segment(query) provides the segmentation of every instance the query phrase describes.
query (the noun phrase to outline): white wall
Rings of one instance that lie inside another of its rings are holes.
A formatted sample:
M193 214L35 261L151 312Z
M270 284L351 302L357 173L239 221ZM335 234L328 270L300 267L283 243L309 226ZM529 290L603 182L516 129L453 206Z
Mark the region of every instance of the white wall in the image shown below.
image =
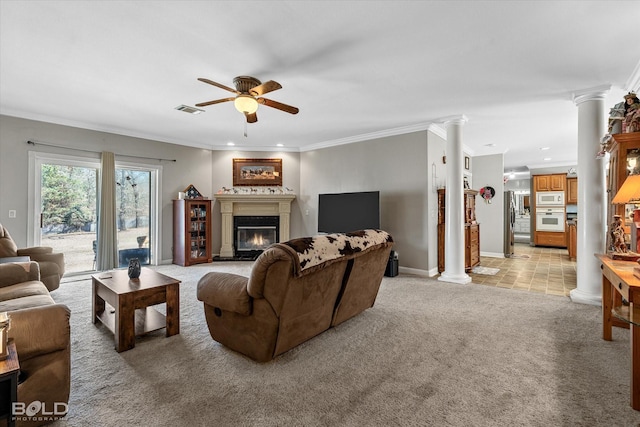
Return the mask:
M496 192L495 196L490 203L486 203L479 194L476 198L476 216L480 226L480 250L482 256L497 256L499 257L504 255L504 246L503 242L504 236L504 191L503 178L504 162L502 153L497 155L477 156L473 158L473 189L478 190L483 187L490 186L494 188Z

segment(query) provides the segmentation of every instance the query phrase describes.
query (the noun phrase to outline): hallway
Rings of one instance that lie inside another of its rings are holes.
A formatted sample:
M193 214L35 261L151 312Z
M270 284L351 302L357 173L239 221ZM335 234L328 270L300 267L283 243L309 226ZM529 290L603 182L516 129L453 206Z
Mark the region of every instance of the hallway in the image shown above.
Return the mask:
M568 297L571 290L577 287L576 268L576 262L569 259L567 249L543 247L533 247L526 243L515 243L514 258L503 258L481 257L480 266L501 269L494 275L476 274L469 271L473 283L528 291Z

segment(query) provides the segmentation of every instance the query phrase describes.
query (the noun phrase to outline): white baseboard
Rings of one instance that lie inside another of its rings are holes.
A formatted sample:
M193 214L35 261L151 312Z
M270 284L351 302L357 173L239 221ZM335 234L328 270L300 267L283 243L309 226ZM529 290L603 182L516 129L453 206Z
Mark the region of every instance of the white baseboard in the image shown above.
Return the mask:
M480 255L482 256L496 258L505 258L504 253L483 252L482 252L481 250Z

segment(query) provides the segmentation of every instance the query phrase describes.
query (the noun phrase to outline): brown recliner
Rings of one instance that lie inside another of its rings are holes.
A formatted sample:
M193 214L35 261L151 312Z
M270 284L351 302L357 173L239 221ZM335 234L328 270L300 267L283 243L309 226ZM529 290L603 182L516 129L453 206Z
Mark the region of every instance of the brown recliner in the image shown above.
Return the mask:
M0 258L15 257L29 257L30 260L38 262L40 271L40 281L46 286L49 291L53 291L59 287L61 279L65 271L64 253L53 253L52 247L35 247L19 249L10 235L7 229L0 223Z

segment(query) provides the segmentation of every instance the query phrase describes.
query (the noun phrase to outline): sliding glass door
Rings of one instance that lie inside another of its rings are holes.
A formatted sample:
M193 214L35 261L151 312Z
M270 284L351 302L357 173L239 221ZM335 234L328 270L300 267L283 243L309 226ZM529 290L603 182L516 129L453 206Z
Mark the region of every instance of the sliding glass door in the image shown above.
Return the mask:
M100 162L94 158L85 158L39 153L31 153L30 167L33 171L33 194L30 198L30 242L34 245L51 246L55 252L65 253L66 275L95 271L96 265L98 217L97 210L99 191ZM157 264L156 252L158 247L158 185L162 167L121 162L116 161L116 212L118 248L118 267L126 267L130 258L138 258L142 264Z
M65 253L65 269L67 273L75 273L94 270L95 266L95 250L97 217L96 210L97 184L98 168L89 164L84 165L69 163L63 164L42 163L39 171L41 175L40 186L40 245L52 247L55 252Z

